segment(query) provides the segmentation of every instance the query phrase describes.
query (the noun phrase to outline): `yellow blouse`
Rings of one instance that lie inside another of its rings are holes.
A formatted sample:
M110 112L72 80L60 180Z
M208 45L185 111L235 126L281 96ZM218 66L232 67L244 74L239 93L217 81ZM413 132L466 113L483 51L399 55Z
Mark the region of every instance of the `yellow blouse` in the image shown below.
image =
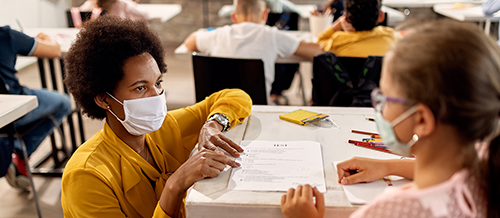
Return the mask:
M62 179L62 192L61 201L65 217L169 217L161 208L158 203L166 180L177 168L189 158L189 154L196 144L200 130L209 116L216 113L222 113L230 119L232 127L243 122L245 118L250 115L252 102L249 96L241 90L231 89L215 93L193 106L168 112L161 128L153 133L146 134L146 141L157 165L161 172L159 172L116 136L107 124L89 140L80 146L70 159L65 168ZM185 217L183 205L180 217Z

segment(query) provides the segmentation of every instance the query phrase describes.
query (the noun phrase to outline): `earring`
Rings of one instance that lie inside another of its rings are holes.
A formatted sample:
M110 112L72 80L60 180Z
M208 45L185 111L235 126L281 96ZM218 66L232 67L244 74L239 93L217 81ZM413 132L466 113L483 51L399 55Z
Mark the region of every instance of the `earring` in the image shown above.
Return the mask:
M415 143L416 142L419 140L419 136L416 134L415 133L412 137L412 139Z
M411 147L412 146L419 140L419 136L416 134L414 134L411 139L407 144Z

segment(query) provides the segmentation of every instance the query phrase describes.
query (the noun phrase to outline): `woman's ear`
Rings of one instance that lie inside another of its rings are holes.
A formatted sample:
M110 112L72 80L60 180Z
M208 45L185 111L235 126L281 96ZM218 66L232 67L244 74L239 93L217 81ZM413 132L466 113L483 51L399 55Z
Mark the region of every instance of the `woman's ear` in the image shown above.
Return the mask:
M102 108L106 110L109 109L109 104L107 100L107 96L108 97L106 94L98 94L98 95L94 97L94 100L97 105Z
M419 104L416 106L417 110L414 117L416 125L414 128L414 133L421 137L427 136L431 134L435 131L436 124L436 120L432 111L429 107L423 104Z

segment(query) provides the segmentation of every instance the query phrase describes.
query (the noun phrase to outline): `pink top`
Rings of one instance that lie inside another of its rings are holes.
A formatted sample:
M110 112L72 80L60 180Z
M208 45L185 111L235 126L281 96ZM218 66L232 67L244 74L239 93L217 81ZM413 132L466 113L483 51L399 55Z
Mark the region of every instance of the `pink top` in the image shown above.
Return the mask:
M131 0L117 0L111 7L107 12L107 14L122 17L120 18L141 19L149 19L149 14L146 12L142 11L138 9L138 4L135 2Z
M486 200L482 194L477 180L469 176L468 170L460 170L453 175L450 179L440 184L430 187L422 189L417 189L413 183L403 187L395 188L387 188L381 195L374 199L374 201L351 214L350 218L366 217L375 218L398 218L402 217L411 218L422 218L437 217L441 218L448 217L453 218L486 217Z

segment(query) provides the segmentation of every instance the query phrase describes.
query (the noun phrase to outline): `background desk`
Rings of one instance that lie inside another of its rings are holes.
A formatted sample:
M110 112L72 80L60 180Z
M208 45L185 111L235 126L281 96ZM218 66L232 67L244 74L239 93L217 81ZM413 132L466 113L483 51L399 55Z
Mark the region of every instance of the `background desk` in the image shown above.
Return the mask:
M179 4L138 4L138 8L143 11L148 12L150 18L158 18L162 21L160 22L165 22L177 15L182 11L182 6Z
M1 128L10 123L14 121L36 108L38 105L37 96L21 95L6 95L0 94L0 128Z
M40 33L42 32L54 38L59 44L61 48L61 51L63 54L67 52L74 41L75 41L77 33L79 32L79 29L73 28L26 28L24 32L26 34L30 36L35 37Z
M433 10L437 13L442 15L456 20L463 21L480 22L481 25L483 21L486 22L484 29L486 34L489 34L490 30L490 25L492 21L496 21L496 22L500 21L500 13L496 13L492 16L488 16L484 14L482 10L481 5L477 5L473 7L469 8L459 9L454 9L454 4L437 4L433 6Z
M226 134L238 144L243 140L253 140L292 141L307 140L321 142L327 190L325 194L326 213L324 217L346 217L357 208L348 201L341 186L337 181L338 177L332 162L349 159L354 156L360 156L384 159L400 157L398 156L355 146L347 143L347 139L361 139L365 136L349 132L353 129L376 131L376 126L374 122L365 120L365 117L373 117L373 108L311 107L263 106L253 106L251 115L243 124L236 126ZM186 199L186 210L188 218L218 217L237 217L241 218L252 217L282 217L280 206L281 197L285 192L259 192L226 190L230 175L230 170L221 173L219 177L211 179L207 179L197 182L188 192ZM298 109L304 109L316 112L327 113L339 125L340 129L334 129L320 128L312 125L304 126L285 121L279 119L279 115L293 111Z
M467 3L473 3L480 4L486 0L382 0L382 4L389 7L402 8L431 8L436 4L440 4Z
M74 28L26 28L25 33L30 36L35 37L38 33L43 32L55 38L58 43L60 44L62 53L66 53L74 40L76 39L76 36L79 30ZM38 61L37 57L22 56L18 56L16 63L15 68L18 71Z

